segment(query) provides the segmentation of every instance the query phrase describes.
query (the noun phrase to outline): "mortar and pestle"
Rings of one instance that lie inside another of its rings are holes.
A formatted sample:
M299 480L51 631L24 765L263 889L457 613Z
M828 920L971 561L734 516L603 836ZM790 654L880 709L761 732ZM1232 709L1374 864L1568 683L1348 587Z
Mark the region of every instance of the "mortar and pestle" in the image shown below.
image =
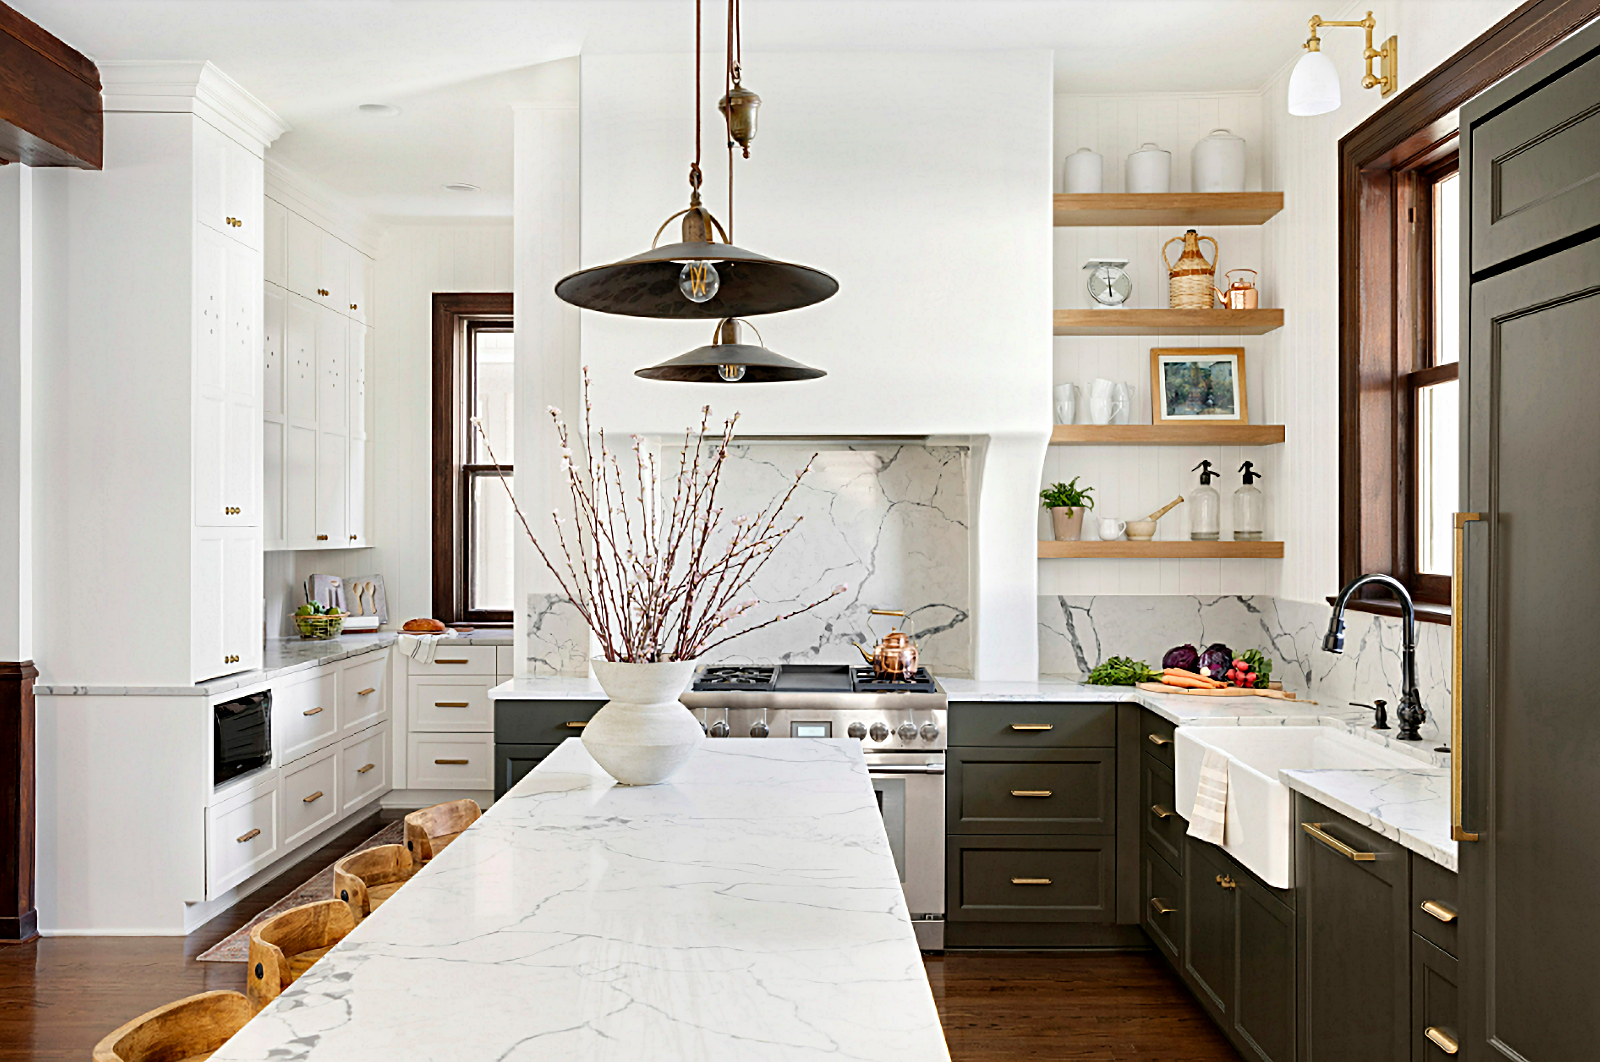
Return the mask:
M1148 541L1153 539L1159 518L1185 500L1180 496L1143 519L1128 521L1126 525L1126 535L1129 540L1136 541Z

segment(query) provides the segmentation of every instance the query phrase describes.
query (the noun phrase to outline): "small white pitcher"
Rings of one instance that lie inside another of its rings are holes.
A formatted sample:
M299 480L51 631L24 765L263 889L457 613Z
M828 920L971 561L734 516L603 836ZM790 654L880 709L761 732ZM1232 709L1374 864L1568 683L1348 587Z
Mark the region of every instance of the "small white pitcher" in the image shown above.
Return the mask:
M1097 530L1100 539L1104 541L1113 541L1121 538L1126 529L1126 522L1109 517L1100 517L1097 522Z

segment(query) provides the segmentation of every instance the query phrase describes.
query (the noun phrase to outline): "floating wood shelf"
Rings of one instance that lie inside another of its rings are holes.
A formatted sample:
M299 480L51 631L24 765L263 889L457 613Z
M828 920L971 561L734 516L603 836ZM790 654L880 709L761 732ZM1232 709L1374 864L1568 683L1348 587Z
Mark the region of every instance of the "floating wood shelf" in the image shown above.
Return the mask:
M1259 335L1281 328L1285 320L1281 308L1251 310L1101 309L1055 310L1053 316L1054 334L1060 336L1116 336L1139 335L1173 336L1208 335Z
M1218 445L1241 446L1282 444L1285 440L1285 427L1281 425L1181 423L1154 425L1054 425L1050 441L1052 445Z
M1180 193L1158 194L1103 193L1091 194L1055 194L1054 199L1054 225L1058 227L1184 225L1260 225L1283 210L1283 192L1244 192L1239 193Z
M1172 559L1278 559L1284 556L1284 543L1280 541L1195 541L1191 540L1119 541L1039 541L1039 558Z

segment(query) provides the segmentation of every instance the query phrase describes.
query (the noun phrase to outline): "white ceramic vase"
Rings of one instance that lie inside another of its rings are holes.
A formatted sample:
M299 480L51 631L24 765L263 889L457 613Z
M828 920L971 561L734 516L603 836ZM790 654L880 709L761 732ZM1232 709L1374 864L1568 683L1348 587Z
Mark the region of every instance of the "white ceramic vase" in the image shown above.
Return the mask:
M1101 193L1103 189L1103 157L1089 148L1085 147L1066 157L1064 163L1064 179L1065 191L1070 194L1086 194Z
M1193 191L1199 193L1240 192L1244 191L1246 145L1244 140L1225 129L1216 129L1207 137L1197 142L1192 151L1192 175Z
M697 661L674 661L659 663L618 663L596 658L591 661L598 681L610 699L591 719L582 734L583 745L597 763L618 782L628 785L653 785L667 780L687 762L706 736L692 714L678 699L691 680Z
M1145 143L1140 149L1127 157L1125 183L1127 192L1141 194L1164 194L1170 192L1171 174L1171 154L1152 143Z

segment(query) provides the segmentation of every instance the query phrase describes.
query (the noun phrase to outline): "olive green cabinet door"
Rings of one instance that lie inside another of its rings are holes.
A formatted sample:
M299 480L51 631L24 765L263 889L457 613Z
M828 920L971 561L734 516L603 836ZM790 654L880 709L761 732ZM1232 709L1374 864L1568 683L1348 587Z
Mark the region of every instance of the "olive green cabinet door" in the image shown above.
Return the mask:
M1114 748L953 748L948 751L946 803L951 834L1053 833L1106 834L1115 833L1116 765Z
M549 744L507 743L497 743L495 749L495 796L497 800L501 797L546 757L559 746Z
M1202 1003L1225 1028L1232 1026L1235 946L1235 893L1237 880L1232 873L1232 861L1218 847L1187 837L1185 845L1185 937L1183 951L1183 975Z
M1247 1057L1269 1062L1293 1062L1296 1056L1296 1010L1295 913L1252 877L1241 871L1234 875L1236 903L1236 946L1233 1027L1237 1044Z
M1075 922L1108 924L1114 921L1115 849L1114 838L1101 836L949 836L947 871L947 917L953 922Z
M1418 935L1414 935L1412 949L1412 1022L1413 1032L1411 1062L1446 1062L1453 1057L1460 1058L1459 961Z
M1141 861L1142 903L1141 924L1158 949L1176 968L1180 968L1184 921L1182 908L1184 903L1183 880L1164 860L1152 857L1147 851Z

